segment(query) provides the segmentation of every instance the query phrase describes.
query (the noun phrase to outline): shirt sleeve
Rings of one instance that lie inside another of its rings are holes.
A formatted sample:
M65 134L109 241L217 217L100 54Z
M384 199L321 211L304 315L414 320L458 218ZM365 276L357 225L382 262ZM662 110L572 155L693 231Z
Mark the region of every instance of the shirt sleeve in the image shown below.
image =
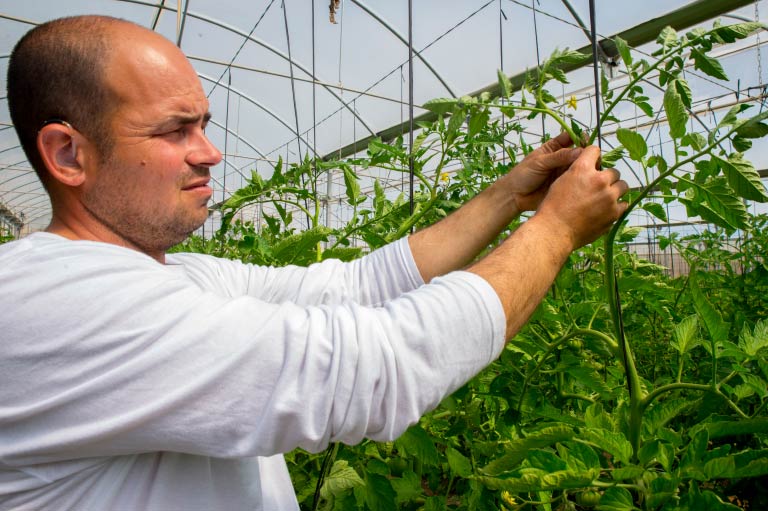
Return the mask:
M356 443L365 438L392 440L498 356L503 346L505 320L499 299L488 283L472 273L455 272L374 307L347 300L336 304L302 305L290 302L272 303L250 296L228 297L203 290L186 278L151 261L126 262L124 268L100 254L86 259L55 255L56 271L44 275L30 263L1 286L16 299L1 312L5 338L0 359L0 423L0 458L12 465L153 451L173 451L217 457L267 456L300 447L316 452L332 441Z
M218 289L231 296L247 295L265 301L277 303L288 301L301 305L314 305L339 303L344 300L351 300L362 305L379 305L424 284L412 255L407 238L402 238L349 263L331 259L305 267L292 266L280 267L268 267L246 264L239 261L220 259L198 254L174 254L169 260L182 263L192 278L201 283L207 289Z

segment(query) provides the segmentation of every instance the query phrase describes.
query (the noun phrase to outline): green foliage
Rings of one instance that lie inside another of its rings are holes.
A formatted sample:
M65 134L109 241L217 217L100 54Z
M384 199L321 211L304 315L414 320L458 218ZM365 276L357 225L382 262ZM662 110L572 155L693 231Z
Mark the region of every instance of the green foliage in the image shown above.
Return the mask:
M490 367L452 395L396 441L334 448L317 504L313 500L324 457L295 451L286 455L302 509L345 510L557 510L651 511L740 509L745 494L759 504L768 505L768 493L756 482L768 475L768 273L768 217L751 217L743 201L768 202L768 194L752 164L742 155L754 140L768 135L767 112L750 117L748 104L734 107L705 135L688 131L692 92L682 72L687 61L712 78L725 79L723 68L709 53L715 45L735 42L763 27L756 23L696 29L683 35L669 28L660 33L653 63L637 58L624 40L614 40L629 80L621 90L604 90L606 106L602 122L615 122L612 112L620 104L631 104L653 120L660 112L665 116L674 154L653 154L642 135L622 127L616 133L621 146L603 155L603 165L611 166L626 155L643 176L654 174L630 200L628 213L640 207L666 223L665 205L647 198L661 189L664 202L676 201L717 228L695 236L662 240L682 254L692 269L690 275L676 279L667 277L663 267L641 260L624 248L638 234L621 219L602 241L573 254L531 320ZM595 134L570 122L547 85L567 81L563 70L586 57L567 49L557 51L531 74L518 95L503 72L497 75L502 100L488 97L432 100L423 106L439 116L434 123L423 125L410 154L401 137L390 144L373 139L364 156L343 161L278 163L269 179L256 175L223 206L224 226L212 239L191 238L182 248L268 265L307 264L333 257L348 261L449 214L514 166L517 155L532 150L521 138L517 148L508 142L524 129L508 119L544 115L552 118L578 143L593 143ZM331 174L343 177L346 205L352 213L349 221L335 229L321 224L322 199L317 190ZM363 181L360 172L373 168L406 174L412 156L417 184L413 212L404 196L387 192L378 181ZM654 75L664 93L658 112L642 89ZM264 208L259 226L238 216L244 207ZM739 252L729 249L730 234L743 235ZM507 115L506 124L494 119L493 110ZM723 149L729 140L737 151L728 153Z

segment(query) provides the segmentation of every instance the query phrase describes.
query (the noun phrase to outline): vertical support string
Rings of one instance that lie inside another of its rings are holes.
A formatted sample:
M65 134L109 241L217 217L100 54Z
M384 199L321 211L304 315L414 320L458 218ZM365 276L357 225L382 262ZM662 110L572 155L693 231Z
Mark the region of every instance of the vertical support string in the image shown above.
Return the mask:
M500 66L499 68L502 74L504 74L504 65L503 42L503 20L505 16L502 9L502 0L499 0L499 48ZM504 144L505 140L502 140L502 146L501 150L502 162L506 166L506 152L504 149ZM502 133L505 133L506 122L505 115L502 111L501 118ZM504 98L500 101L504 102L507 98Z
M226 98L225 118L224 141L223 175L222 182L222 204L226 199L226 183L227 167L229 123L230 90L231 88L231 68L228 74L228 80Z
M414 115L414 96L413 63L413 4L412 0L408 0L408 49L409 53L408 57L409 81L409 181L409 202L410 214L412 215L414 211L414 162L412 149L413 145ZM415 227L411 227L412 233Z
M540 55L540 47L538 33L538 26L536 12L536 0L531 0L531 8L533 16L534 33L536 53L536 58L537 68L541 68ZM546 130L545 129L545 120L544 115L540 116L541 120L542 134L542 139L544 138Z
M598 146L602 151L601 118L601 94L599 70L599 59L597 38L595 8L595 0L590 0L589 4L591 40L594 74L595 97L596 119L596 125Z

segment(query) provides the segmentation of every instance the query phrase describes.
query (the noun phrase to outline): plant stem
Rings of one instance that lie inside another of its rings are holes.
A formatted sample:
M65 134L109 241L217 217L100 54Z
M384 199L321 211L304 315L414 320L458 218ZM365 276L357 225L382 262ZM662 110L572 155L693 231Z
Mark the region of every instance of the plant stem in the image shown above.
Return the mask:
M554 119L561 127L564 131L568 133L571 139L577 146L581 144L581 139L576 135L571 126L567 124L559 114L549 108L541 100L540 103L544 107L529 107L518 105L513 105L509 104L499 108L515 110L520 110L539 113L544 115L548 115Z

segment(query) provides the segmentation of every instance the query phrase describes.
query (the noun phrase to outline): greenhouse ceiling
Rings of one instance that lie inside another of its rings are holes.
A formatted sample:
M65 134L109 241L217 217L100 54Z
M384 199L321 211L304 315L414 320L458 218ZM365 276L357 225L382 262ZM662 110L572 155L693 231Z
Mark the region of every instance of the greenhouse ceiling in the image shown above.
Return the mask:
M196 69L210 101L213 118L207 133L226 158L212 171L215 201L222 200L243 184L253 169L268 175L277 158L295 162L305 154L320 157L363 150L369 137L402 133L408 123L412 103L415 117L426 114L420 106L432 98L472 94L495 83L497 68L512 76L531 68L557 48L589 47L589 23L594 20L600 40L644 24L678 10L676 22L688 27L703 14L724 16L724 22L768 18L767 1L719 0L597 0L592 20L588 0L420 0L416 1L324 0L312 3L306 0L164 0L160 1L122 0L0 0L0 72L3 84L0 100L0 217L24 224L25 231L43 229L51 218L48 199L22 151L10 121L5 91L8 56L17 40L34 25L58 17L90 13L124 18L153 29L179 44ZM750 90L763 91L761 43L759 35L739 52L748 54L731 65L735 68L729 88L706 91L702 102ZM567 92L589 100L591 70L584 69ZM409 58L412 49L412 81Z

